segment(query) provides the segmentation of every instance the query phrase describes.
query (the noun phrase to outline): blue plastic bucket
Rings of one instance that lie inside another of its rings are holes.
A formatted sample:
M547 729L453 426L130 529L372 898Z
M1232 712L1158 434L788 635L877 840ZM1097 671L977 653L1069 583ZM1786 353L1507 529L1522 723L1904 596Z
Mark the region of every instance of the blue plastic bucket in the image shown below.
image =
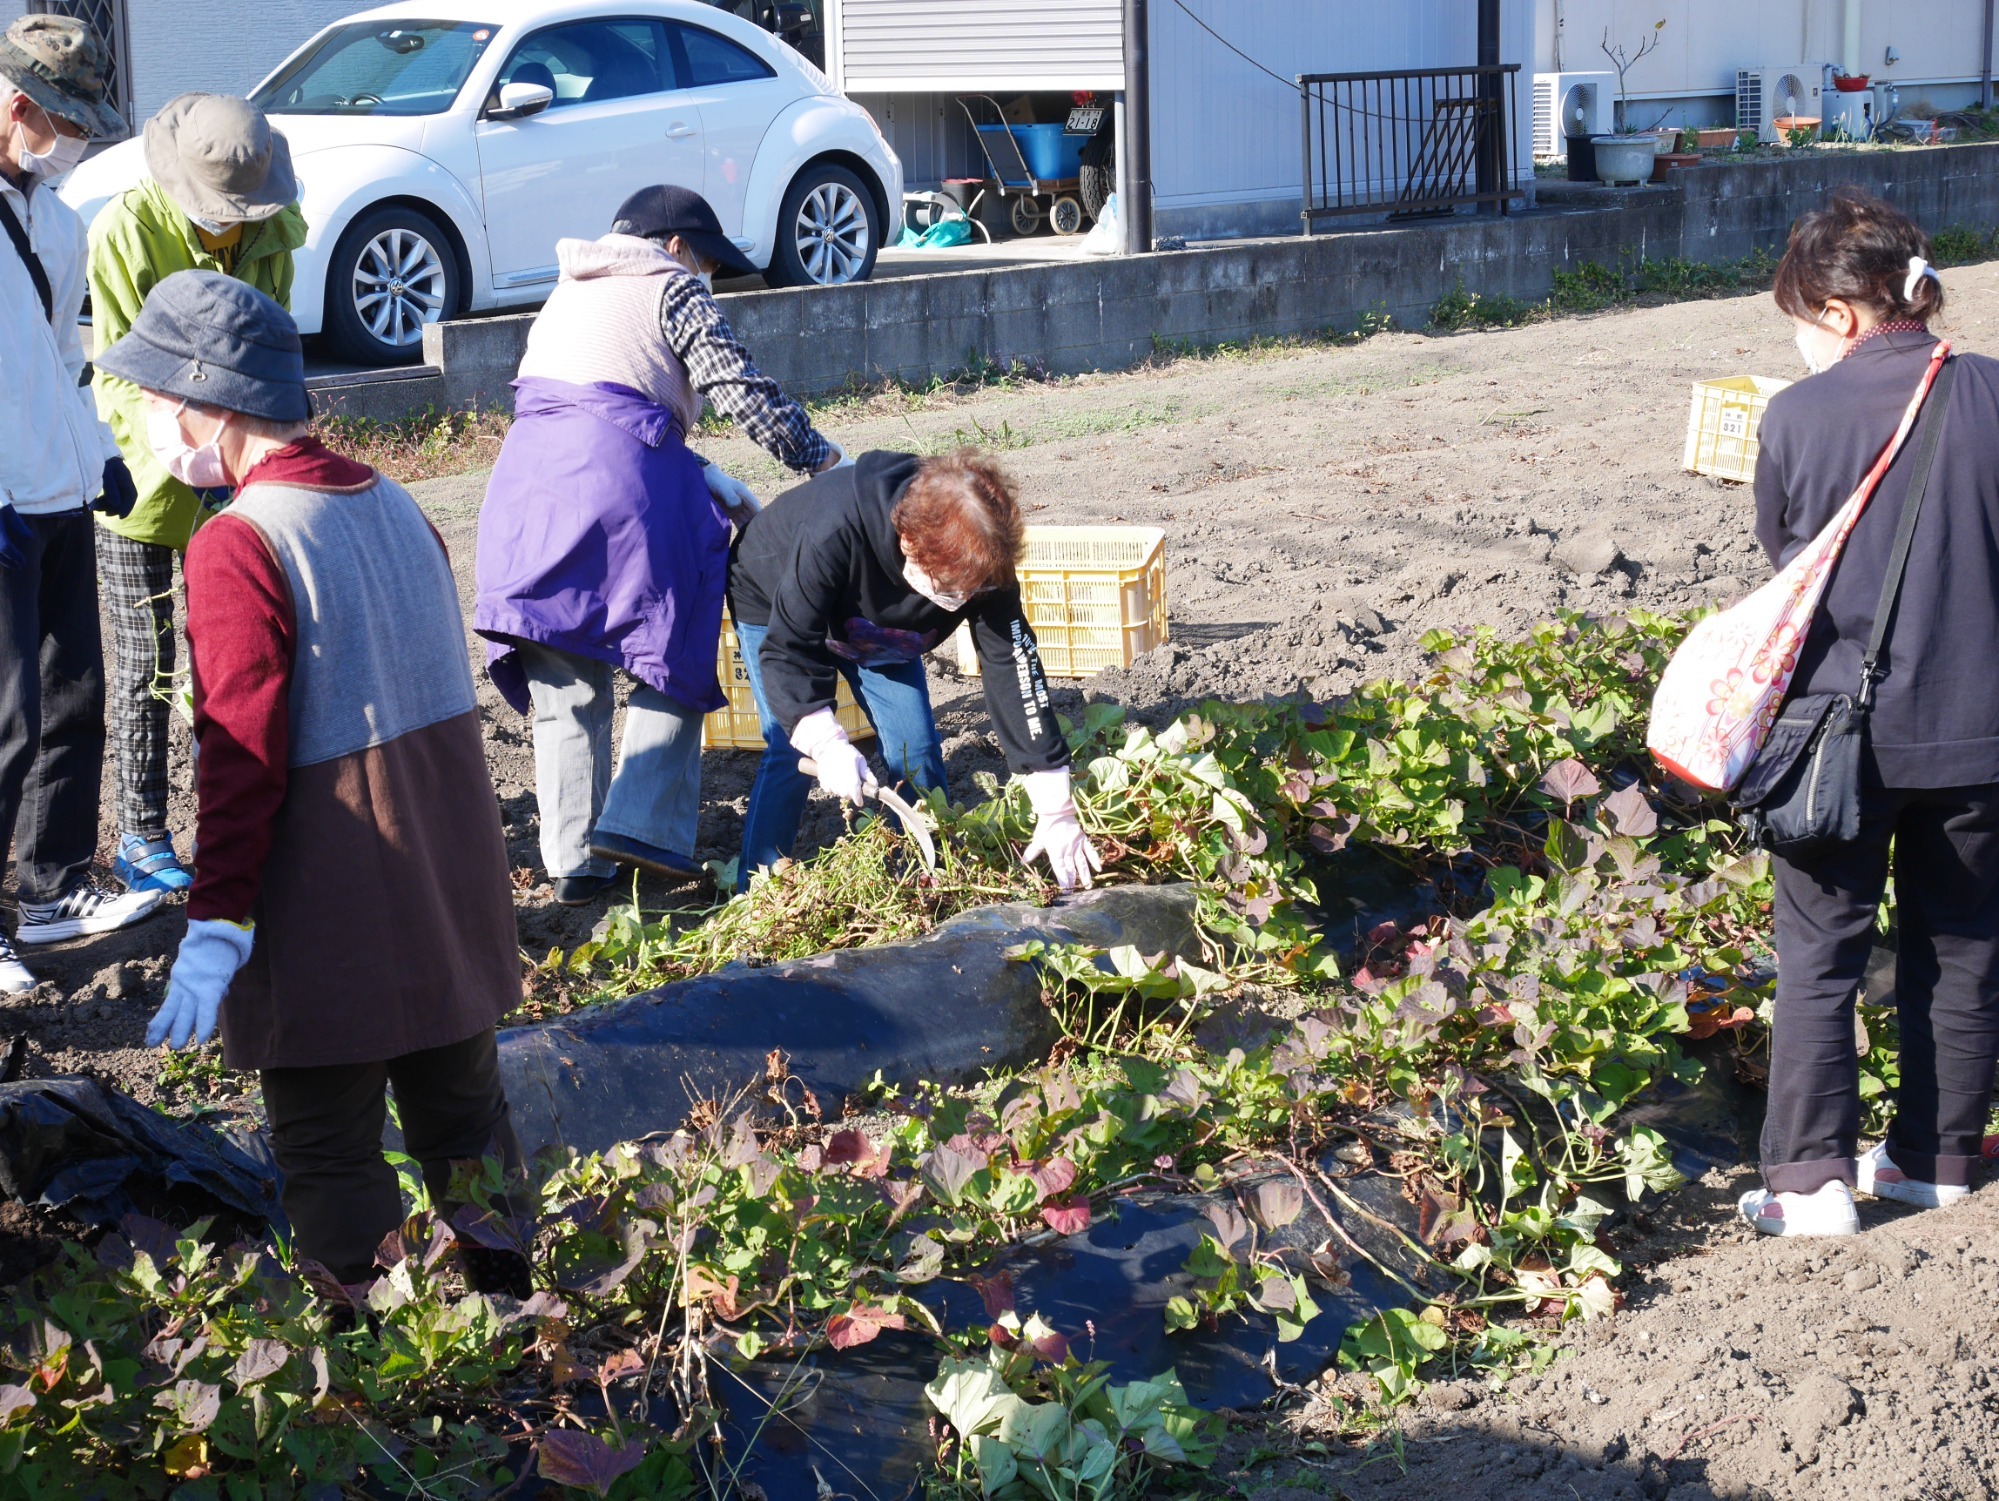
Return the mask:
M1077 178L1080 172L1080 153L1085 137L1067 135L1061 122L1030 125L978 125L981 134L996 134L1009 129L1014 135L1029 171L1035 179L1045 181Z

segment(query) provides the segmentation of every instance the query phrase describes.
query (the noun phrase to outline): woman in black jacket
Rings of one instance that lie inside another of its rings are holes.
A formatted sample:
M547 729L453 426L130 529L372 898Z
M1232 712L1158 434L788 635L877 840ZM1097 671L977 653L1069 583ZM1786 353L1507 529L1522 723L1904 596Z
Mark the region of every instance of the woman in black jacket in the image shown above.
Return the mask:
M1999 598L1999 362L1953 354L1956 370L1867 725L1860 838L1806 859L1775 858L1775 936L1779 973L1761 1168L1768 1188L1743 1196L1741 1214L1762 1233L1836 1235L1857 1230L1851 1190L1928 1207L1966 1196L1975 1182L1999 1049ZM1796 225L1774 285L1777 305L1795 321L1799 353L1813 374L1773 397L1763 420L1755 488L1758 538L1779 568L1826 526L1886 445L1922 379L1937 339L1928 331L1945 299L1921 228L1883 202L1845 189ZM1919 445L1913 436L1891 466L1846 544L1802 649L1791 694L1858 694L1861 666ZM1859 1098L1853 1010L1891 867L1899 936L1896 982L1901 1038L1901 1083L1887 1139L1858 1158Z
M989 457L969 450L929 459L878 451L794 487L746 522L732 550L727 595L767 746L749 799L738 884L790 853L810 786L800 757L812 759L822 789L858 804L875 778L834 715L836 686L845 676L879 735L881 754L896 781L920 788L943 787L944 767L921 657L967 621L980 659L987 704L1010 769L1026 786L1038 823L1022 862L1044 855L1062 890L1088 885L1099 860L1083 833L1071 793L1070 752L1051 704L1032 630L1024 616L1016 574L1024 529L1012 486Z

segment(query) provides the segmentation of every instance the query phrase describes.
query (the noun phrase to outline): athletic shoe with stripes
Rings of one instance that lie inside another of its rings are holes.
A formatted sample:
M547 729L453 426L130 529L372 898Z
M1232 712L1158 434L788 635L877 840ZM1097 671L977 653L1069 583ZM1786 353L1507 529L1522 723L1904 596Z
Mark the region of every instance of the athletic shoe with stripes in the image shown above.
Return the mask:
M112 893L101 889L85 878L55 903L39 904L22 901L15 940L23 946L58 942L114 931L145 919L158 907L162 894L156 891Z
M0 931L0 994L21 994L33 989L37 982L36 978L20 961L12 942L4 933Z

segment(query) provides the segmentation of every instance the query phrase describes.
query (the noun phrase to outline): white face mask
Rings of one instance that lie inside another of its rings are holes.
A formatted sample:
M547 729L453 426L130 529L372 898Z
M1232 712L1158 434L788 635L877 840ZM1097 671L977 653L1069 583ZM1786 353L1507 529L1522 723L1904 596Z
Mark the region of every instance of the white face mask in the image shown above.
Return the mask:
M219 237L226 233L232 226L227 222L221 221L213 221L190 215L190 222L212 237Z
M1813 374L1820 373L1837 361L1837 355L1830 361L1822 361L1815 351L1818 338L1822 331L1820 325L1825 316L1823 309L1810 326L1797 326L1794 340L1800 357L1809 372Z
M705 271L696 272L697 278L705 289L712 293L713 287L713 276L711 272Z
M949 612L955 612L964 608L972 596L942 591L913 560L906 558L903 571L905 582L916 592L939 608Z
M170 412L156 406L149 407L147 415L147 433L149 445L169 474L194 489L213 489L227 486L229 481L218 445L222 430L227 426L226 418L222 420L215 437L198 447L189 446L182 435L179 419L188 404L184 401Z
M29 148L24 127L16 121L21 167L27 173L44 178L62 177L80 163L88 145L87 139L67 136L56 129L54 120L43 110L43 117L54 134L54 143L47 152L36 153Z

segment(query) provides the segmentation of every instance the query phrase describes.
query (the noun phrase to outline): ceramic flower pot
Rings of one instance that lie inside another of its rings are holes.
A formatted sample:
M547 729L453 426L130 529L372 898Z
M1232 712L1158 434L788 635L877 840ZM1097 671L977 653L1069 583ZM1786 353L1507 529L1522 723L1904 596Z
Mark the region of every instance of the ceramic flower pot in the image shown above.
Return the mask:
M1593 138L1597 175L1600 181L1613 185L1638 185L1649 182L1658 153L1654 139L1648 136L1603 135Z

